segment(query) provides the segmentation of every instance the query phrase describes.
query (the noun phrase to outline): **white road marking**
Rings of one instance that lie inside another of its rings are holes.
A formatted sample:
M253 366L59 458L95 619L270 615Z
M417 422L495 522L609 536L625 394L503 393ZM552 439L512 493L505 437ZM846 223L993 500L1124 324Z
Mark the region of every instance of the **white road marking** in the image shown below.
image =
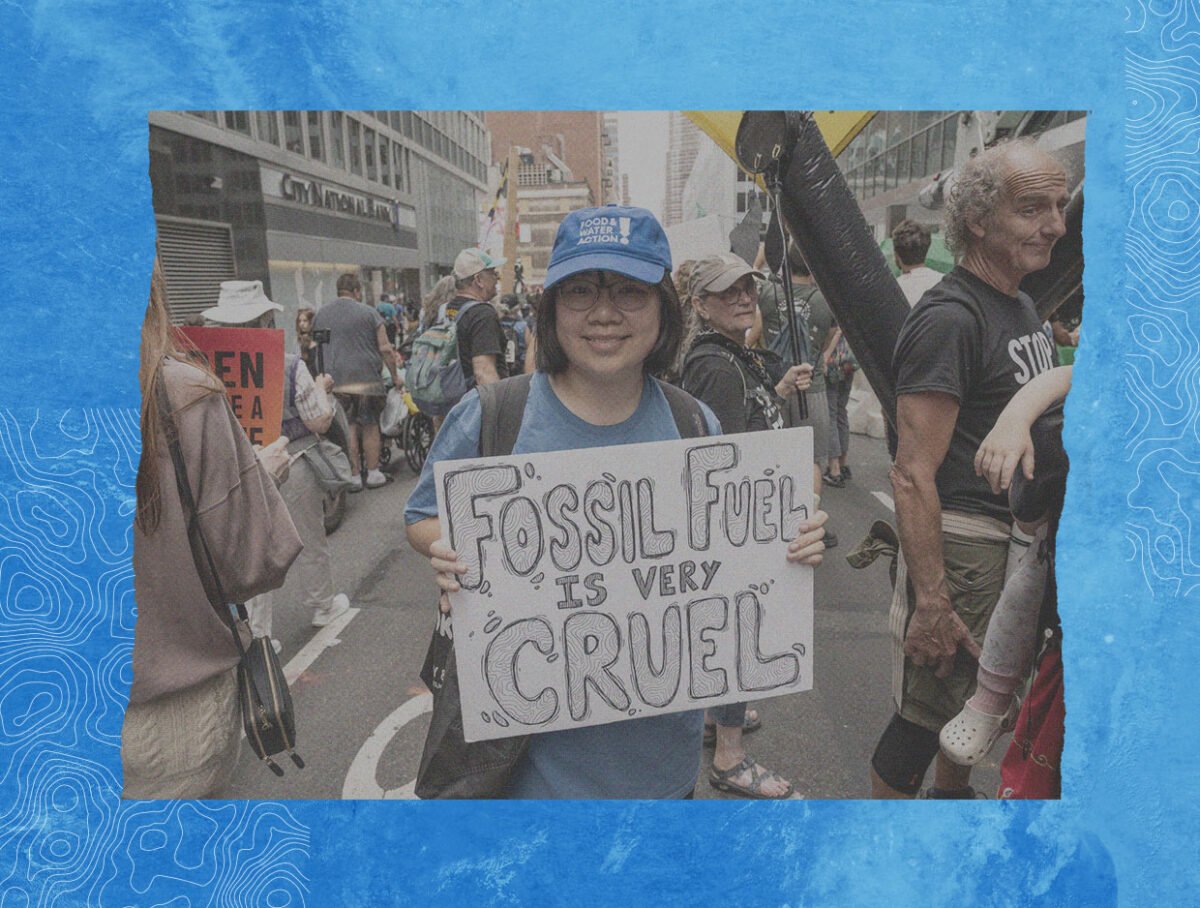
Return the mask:
M386 747L405 725L432 709L432 694L426 693L409 699L380 723L362 745L347 772L342 794L342 799L415 799L415 780L397 789L385 790L377 783L378 763Z
M338 635L362 609L351 608L328 625L319 629L309 642L303 646L284 668L285 677L289 685L293 685L297 680L316 660L324 650L339 643Z
M875 491L871 493L890 510L894 513L895 511L895 507L893 499L886 493L879 491Z

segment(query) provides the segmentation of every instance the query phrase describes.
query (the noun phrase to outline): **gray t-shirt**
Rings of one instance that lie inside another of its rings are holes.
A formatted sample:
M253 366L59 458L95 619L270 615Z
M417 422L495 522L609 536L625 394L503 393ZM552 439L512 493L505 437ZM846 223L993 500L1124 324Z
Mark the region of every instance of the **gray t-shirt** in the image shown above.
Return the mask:
M362 386L345 388L345 393L384 395L384 388L381 376L382 361L378 346L377 329L384 321L378 311L362 303L348 298L340 297L320 308L313 320L313 330L330 330L330 342L324 346L324 363L326 371L333 378L335 391L341 392L345 386Z

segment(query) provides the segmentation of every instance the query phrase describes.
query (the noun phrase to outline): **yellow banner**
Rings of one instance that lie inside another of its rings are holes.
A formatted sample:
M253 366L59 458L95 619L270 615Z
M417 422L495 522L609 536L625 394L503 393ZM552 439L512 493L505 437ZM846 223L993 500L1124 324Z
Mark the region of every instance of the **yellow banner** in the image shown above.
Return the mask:
M813 117L832 154L836 157L875 115L876 111L813 111ZM684 111L685 115L710 137L736 163L735 144L736 136L744 111Z

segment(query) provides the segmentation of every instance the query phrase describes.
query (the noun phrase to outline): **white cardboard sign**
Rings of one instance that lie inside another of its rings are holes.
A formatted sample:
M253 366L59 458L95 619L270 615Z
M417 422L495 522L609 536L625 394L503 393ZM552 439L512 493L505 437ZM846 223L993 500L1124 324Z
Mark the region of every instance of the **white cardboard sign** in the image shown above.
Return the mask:
M812 430L795 429L571 451L444 462L434 465L442 533L469 568L451 602L466 740L473 741L571 728L780 695L812 688L813 569L786 562L786 547L812 509Z

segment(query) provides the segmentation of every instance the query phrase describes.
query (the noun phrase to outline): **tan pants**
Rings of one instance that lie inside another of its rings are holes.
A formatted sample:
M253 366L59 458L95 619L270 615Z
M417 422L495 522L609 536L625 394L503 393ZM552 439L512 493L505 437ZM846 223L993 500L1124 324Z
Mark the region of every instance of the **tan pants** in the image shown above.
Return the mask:
M1010 541L1009 526L989 517L943 511L943 551L946 581L953 609L964 622L976 643L982 647L993 610L1003 588ZM893 649L893 697L899 715L917 725L936 732L959 711L975 689L978 662L960 647L951 674L945 678L937 678L932 667L915 665L903 653L903 642L914 609L906 566L901 549L889 620Z
M241 720L237 694L236 668L180 691L128 708L123 727L121 752L124 777L123 799L180 799L217 797L226 788L236 767L241 745Z

